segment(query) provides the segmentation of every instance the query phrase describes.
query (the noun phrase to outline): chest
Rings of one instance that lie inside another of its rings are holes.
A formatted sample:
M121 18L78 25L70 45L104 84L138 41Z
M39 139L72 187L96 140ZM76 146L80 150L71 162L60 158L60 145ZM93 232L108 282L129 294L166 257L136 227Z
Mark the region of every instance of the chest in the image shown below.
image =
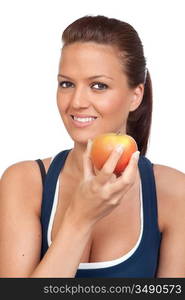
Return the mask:
M118 207L116 207L112 213L105 217L100 220L95 226L83 252L80 262L97 262L113 260L118 258L122 256L128 252L134 247L137 242L139 238L140 230L141 226L140 209L140 199L139 186L135 189L133 193L125 197ZM51 240L54 239L60 226L62 220L73 193L75 192L76 184L75 182L70 183L70 189L67 184L65 179L63 178L59 184L58 193L57 195L58 199L56 210L54 217L53 222L51 233Z

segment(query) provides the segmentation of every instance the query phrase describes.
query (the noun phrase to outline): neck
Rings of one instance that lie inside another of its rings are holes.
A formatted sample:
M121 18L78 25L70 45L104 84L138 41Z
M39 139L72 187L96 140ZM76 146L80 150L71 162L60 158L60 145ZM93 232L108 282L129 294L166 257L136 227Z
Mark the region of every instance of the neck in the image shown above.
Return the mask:
M74 147L70 152L68 156L67 163L67 168L70 173L72 176L80 178L82 175L83 177L83 162L82 157L84 153L86 150L87 144L84 144L74 143Z

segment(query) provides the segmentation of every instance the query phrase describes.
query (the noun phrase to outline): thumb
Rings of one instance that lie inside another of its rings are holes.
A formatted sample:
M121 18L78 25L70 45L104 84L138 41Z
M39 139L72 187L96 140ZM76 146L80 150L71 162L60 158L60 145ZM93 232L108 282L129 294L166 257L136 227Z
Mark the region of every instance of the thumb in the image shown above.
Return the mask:
M91 154L92 140L90 139L88 139L87 147L85 153L83 155L83 166L84 174L84 178L86 178L86 179L94 175L94 172L92 163L91 158Z

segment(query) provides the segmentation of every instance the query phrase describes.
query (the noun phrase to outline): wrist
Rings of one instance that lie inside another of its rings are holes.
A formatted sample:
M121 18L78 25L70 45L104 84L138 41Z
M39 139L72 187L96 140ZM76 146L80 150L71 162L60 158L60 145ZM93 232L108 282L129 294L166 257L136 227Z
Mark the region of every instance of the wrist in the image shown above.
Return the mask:
M91 234L93 227L93 223L88 220L83 219L82 217L77 214L74 213L73 209L69 206L66 210L64 217L63 222L67 227L72 229L83 234L83 233L89 235Z

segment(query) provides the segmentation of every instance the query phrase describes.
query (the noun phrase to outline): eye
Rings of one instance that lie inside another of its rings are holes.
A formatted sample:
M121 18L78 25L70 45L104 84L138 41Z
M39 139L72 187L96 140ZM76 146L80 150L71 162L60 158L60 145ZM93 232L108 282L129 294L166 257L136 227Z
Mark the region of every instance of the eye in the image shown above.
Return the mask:
M92 87L96 90L104 90L108 88L109 87L105 84L100 82L96 82L92 84L91 87Z
M59 81L59 86L62 88L69 88L73 86L73 83L72 83L68 81L61 81L60 83Z

